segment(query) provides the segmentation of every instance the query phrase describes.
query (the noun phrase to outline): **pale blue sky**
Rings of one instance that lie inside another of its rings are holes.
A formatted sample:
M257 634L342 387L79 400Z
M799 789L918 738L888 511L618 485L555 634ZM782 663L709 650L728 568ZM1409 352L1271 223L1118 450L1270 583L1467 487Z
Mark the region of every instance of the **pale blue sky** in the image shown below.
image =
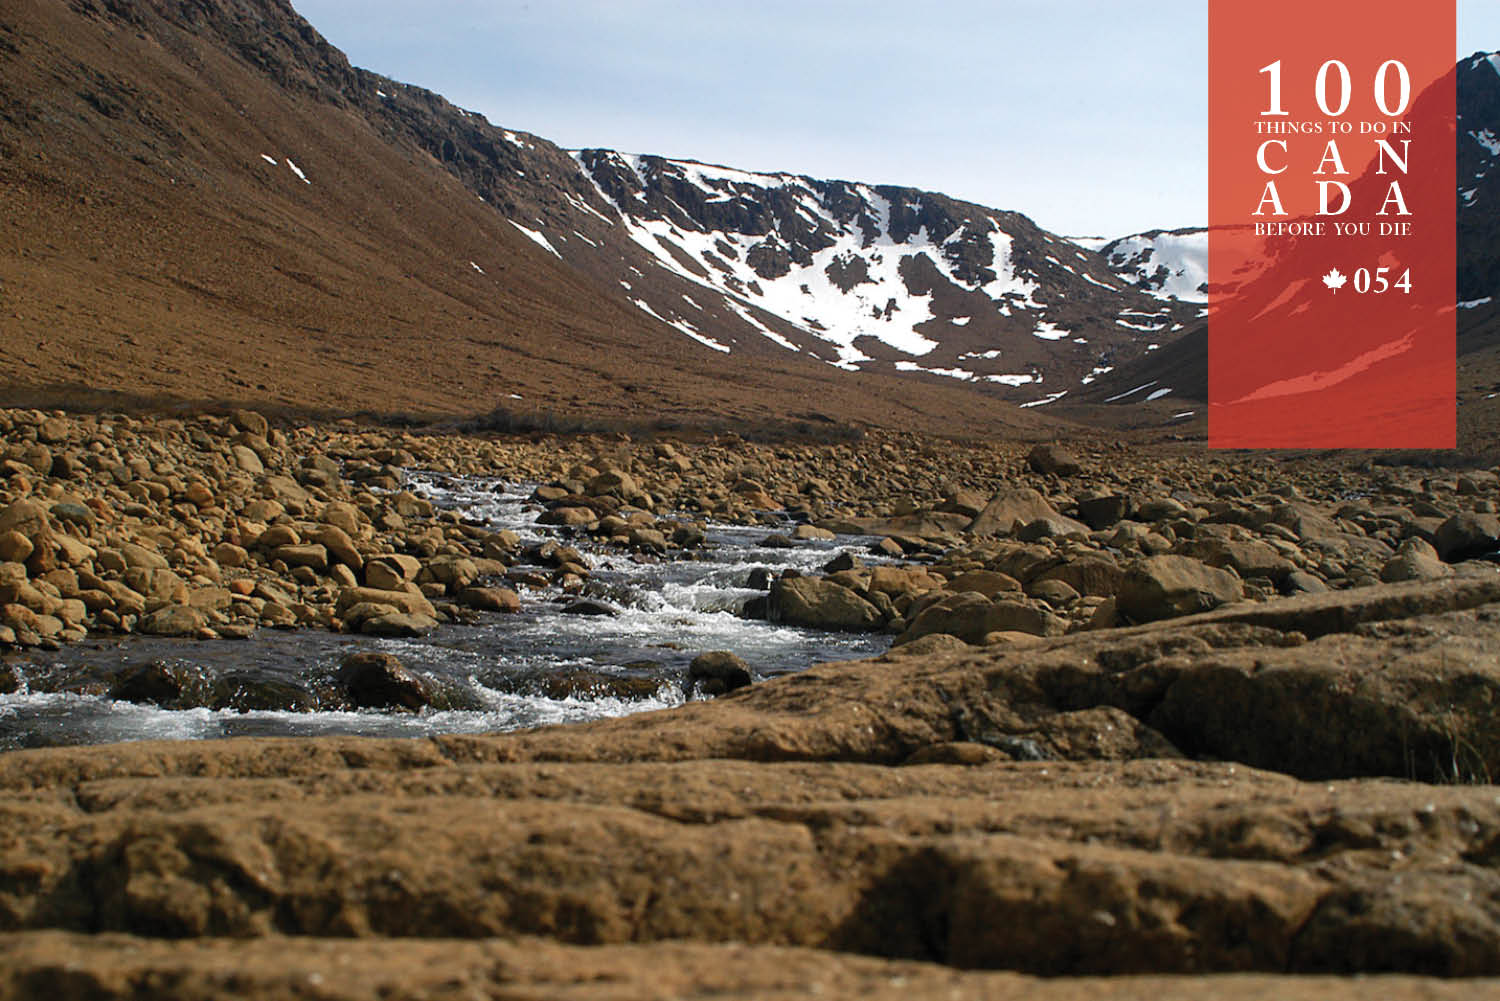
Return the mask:
M1105 0L944 0L924 5L889 0L430 0L292 0L297 9L355 64L436 91L499 125L532 132L568 147L595 146L689 158L755 170L783 170L821 177L909 185L1027 214L1049 229L1069 235L1122 235L1147 229L1199 225L1206 221L1206 0L1162 0L1152 5ZM1500 2L1460 0L1458 54L1500 49Z

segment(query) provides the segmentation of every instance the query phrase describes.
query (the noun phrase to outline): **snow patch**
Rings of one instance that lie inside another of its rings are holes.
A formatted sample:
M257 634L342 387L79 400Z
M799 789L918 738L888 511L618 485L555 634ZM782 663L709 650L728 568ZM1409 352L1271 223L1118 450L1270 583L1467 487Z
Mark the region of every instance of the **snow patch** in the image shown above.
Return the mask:
M543 248L561 260L562 256L541 232L531 230L512 220L508 220L516 229Z
M1146 288L1160 298L1195 303L1207 302L1207 295L1203 288L1208 278L1208 237L1205 230L1180 234L1164 233L1126 237L1108 245L1107 259L1114 270L1125 275L1129 281Z
M678 330L701 344L721 353L732 353L730 348L698 332L696 328L685 321L679 320L669 320L659 314L648 304L642 300L631 298L632 303L654 318Z
M1113 371L1114 366L1099 366L1092 369L1090 374L1081 380L1081 385L1088 385L1096 381L1098 377Z
M1156 385L1158 380L1152 380L1152 381L1106 399L1104 403L1112 403L1130 396Z
M1066 396L1068 392L1067 389L1059 392L1047 395L1041 399L1021 404L1021 408L1032 408L1047 405L1056 401Z

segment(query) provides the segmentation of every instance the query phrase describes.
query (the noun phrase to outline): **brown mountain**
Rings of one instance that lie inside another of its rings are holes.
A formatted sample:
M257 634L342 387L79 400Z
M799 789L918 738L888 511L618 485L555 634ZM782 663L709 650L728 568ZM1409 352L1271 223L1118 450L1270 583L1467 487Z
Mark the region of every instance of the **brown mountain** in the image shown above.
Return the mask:
M505 131L429 92L353 67L283 0L13 0L0 9L0 379L7 399L79 402L105 395L169 400L249 402L324 412L471 414L502 406L524 421L552 414L685 424L753 421L862 422L942 429L1045 431L1049 420L1005 403L1071 388L1104 357L1129 360L1145 348L1118 315L1145 310L1174 325L1176 307L1124 286L1100 257L1041 230L1024 217L914 190L735 172L596 151L573 155L538 137Z

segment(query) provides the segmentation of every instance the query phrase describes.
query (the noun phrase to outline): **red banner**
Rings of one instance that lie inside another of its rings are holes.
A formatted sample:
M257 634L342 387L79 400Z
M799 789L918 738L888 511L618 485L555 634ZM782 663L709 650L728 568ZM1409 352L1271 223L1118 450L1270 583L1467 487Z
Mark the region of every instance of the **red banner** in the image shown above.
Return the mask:
M1212 448L1310 447L1449 448L1455 444L1456 185L1455 176L1455 2L1411 3L1407 0L1211 0L1210 13L1209 439Z

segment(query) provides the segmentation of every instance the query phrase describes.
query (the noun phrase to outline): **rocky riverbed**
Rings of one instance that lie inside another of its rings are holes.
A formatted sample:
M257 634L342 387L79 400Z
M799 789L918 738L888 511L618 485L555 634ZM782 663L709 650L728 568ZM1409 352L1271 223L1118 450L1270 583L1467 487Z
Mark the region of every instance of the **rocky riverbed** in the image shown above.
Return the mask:
M457 645L583 604L617 604L620 574L669 576L722 557L729 531L756 556L733 564L734 622L828 643L862 659L784 671L727 641L674 651L676 680L696 693L680 705L501 735L424 729L416 739L245 739L13 751L0 772L0 996L771 996L815 993L920 996L1477 996L1500 975L1500 741L1495 708L1500 687L1499 479L1490 468L1397 466L1379 457L1218 455L1078 441L1070 447L956 443L874 432L860 441L756 443L736 439L506 438L335 425L275 427L255 413L163 418L3 412L0 601L11 686L28 696L41 659L86 664L95 646L138 645L147 666L211 649L333 644L312 710L418 722L451 711L452 689L403 643ZM159 709L191 688L205 712L224 691L159 672L60 682L56 696ZM486 485L528 520L504 526L474 498ZM626 685L629 671L599 669L589 685ZM227 703L216 711L253 720L261 709Z

